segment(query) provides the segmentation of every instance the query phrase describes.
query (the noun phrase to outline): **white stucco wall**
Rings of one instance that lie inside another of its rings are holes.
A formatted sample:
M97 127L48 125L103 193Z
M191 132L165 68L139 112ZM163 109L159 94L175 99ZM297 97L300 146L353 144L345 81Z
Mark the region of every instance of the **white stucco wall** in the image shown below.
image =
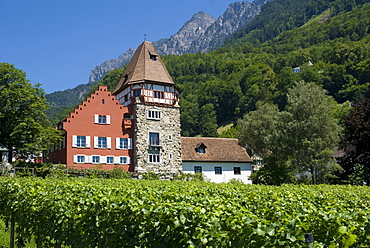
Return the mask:
M251 163L228 163L206 162L186 162L182 161L182 168L184 173L194 173L194 166L202 166L202 173L212 182L220 183L223 182L228 182L231 178L241 179L245 183L250 185L252 181L248 179L252 171L252 167ZM241 171L240 175L234 175L234 167L240 167ZM222 174L215 174L215 167L222 167Z

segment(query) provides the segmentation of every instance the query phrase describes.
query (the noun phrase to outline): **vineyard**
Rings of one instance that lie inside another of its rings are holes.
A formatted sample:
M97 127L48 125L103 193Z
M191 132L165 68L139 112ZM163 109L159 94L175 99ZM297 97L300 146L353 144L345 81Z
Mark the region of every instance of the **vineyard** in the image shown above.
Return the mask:
M202 182L161 181L100 179L76 179L0 178L0 218L6 223L15 223L15 237L20 236L24 241L32 238L39 247L308 247L305 241L305 233L313 233L314 243L310 247L370 247L370 189L366 187L320 185L316 186L306 186L286 185L278 187L268 186L244 185L240 183L217 184Z

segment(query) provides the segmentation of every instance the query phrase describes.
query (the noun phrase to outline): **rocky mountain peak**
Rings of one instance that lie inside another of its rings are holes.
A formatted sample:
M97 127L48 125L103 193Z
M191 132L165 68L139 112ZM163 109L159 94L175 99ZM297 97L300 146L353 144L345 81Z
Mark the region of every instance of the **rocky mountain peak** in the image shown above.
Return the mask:
M169 38L159 40L153 42L160 55L170 54L179 55L186 53L196 53L200 51L206 52L221 47L229 36L242 26L243 26L255 17L261 10L262 5L269 0L256 0L253 2L244 1L230 4L224 13L217 19L202 11L199 12L193 15L190 20L185 23L178 32ZM135 50L130 48L127 52L121 55L116 59L111 59L98 66L91 70L90 75L89 82L95 81L100 79L110 70L119 68L128 63Z

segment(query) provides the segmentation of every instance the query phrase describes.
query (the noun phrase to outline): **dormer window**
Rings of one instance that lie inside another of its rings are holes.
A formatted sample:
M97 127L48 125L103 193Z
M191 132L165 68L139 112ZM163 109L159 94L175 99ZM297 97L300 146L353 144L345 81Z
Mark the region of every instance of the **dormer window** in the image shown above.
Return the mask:
M197 144L195 148L195 151L200 154L204 154L206 153L206 149L207 147L202 143L198 144Z
M154 61L158 60L157 59L157 56L159 55L153 54L150 53L150 59Z

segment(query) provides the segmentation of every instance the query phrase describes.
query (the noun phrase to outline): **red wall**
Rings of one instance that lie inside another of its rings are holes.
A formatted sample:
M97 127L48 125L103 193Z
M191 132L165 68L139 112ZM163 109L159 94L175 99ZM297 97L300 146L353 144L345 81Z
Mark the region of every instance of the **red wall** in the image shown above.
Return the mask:
M124 156L131 157L131 165L124 165L102 164L101 167L104 170L112 169L117 166L124 168L127 171L133 171L133 150L116 150L116 138L132 138L132 129L124 129L123 124L123 115L129 112L128 108L121 105L119 103L108 89L106 86L99 86L99 89L93 94L79 105L62 123L62 129L66 131L66 148L49 154L49 158L47 158L45 162L62 161L69 166L73 165L77 168L85 168L97 167L97 164L77 164L73 162L74 155L81 154L87 155L114 156ZM72 135L85 136L91 136L90 148L78 148L72 147ZM94 136L107 137L111 137L111 149L102 149L94 148ZM95 114L110 116L110 124L94 124L94 118ZM104 99L104 105L102 102Z

